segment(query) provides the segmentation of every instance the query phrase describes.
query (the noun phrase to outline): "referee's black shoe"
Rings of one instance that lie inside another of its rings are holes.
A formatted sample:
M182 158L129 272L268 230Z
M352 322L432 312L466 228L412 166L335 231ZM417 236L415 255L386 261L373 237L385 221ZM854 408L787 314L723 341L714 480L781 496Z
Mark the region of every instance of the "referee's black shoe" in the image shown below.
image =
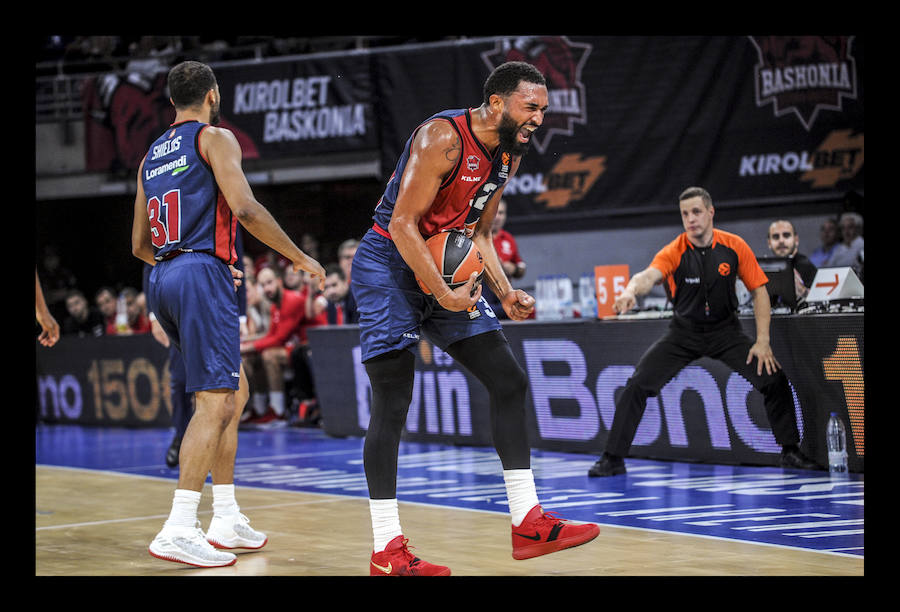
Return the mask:
M809 470L821 470L822 468L814 461L804 455L797 446L784 446L780 458L781 467Z
M179 465L179 460L180 448L182 439L179 437L175 437L168 448L166 455L166 463L168 467L173 469Z
M604 452L601 456L588 471L588 476L593 477L599 477L612 476L626 473L626 469L623 457L614 456Z

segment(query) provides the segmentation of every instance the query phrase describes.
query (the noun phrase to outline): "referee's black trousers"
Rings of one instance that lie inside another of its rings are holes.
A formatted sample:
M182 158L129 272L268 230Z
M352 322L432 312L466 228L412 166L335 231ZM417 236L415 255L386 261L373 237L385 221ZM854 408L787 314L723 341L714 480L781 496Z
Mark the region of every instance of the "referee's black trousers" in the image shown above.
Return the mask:
M656 396L662 387L690 362L704 356L719 360L748 380L763 396L766 413L777 443L783 446L799 443L799 435L790 386L784 373L780 369L769 375L764 368L761 375L757 374L758 363L756 357L747 365L748 353L754 342L743 330L736 316L715 326L698 326L677 317L671 322L668 332L646 351L616 402L615 415L606 446L606 453L623 457L627 456L646 407L647 398Z

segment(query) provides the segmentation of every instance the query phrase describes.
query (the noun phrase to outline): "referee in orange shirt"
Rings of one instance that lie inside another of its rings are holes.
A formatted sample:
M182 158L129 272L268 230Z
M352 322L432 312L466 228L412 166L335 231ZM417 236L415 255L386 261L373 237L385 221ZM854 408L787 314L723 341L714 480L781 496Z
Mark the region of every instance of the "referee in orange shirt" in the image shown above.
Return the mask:
M679 202L684 232L658 252L649 267L634 276L615 302L616 312L623 313L634 307L637 296L647 294L655 284L663 282L674 309L674 316L668 332L644 353L616 403L615 415L604 453L589 470L589 477L610 476L626 473L625 460L646 407L647 398L654 396L688 363L704 356L720 360L745 378L763 395L766 413L777 443L782 446L781 465L789 468L822 469L799 451L800 439L789 382L773 354L769 343L770 301L765 285L769 281L746 242L740 236L713 228L714 207L709 193L700 187L690 187L680 195ZM756 328L756 341L744 334L736 314L738 304L734 284L739 276L752 295Z

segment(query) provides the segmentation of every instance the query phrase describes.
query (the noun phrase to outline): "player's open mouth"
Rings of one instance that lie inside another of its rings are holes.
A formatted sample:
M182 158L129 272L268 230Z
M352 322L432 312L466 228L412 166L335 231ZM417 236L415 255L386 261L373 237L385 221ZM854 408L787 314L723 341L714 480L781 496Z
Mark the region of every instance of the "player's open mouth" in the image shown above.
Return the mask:
M532 134L537 128L537 126L523 126L518 133L518 137L521 142L528 142Z

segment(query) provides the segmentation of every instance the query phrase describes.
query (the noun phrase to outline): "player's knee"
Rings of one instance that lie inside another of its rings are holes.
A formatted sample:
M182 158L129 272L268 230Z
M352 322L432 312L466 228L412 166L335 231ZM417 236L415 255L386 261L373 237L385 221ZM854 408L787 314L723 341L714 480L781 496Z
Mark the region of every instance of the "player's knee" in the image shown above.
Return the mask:
M220 431L224 431L236 416L238 408L235 398L235 391L222 389L224 390L219 390L203 391L196 394L195 410L205 415L208 422Z
M523 403L528 389L528 378L525 372L517 362L511 362L493 379L491 392L501 398L508 398L512 401L522 400L518 403Z

